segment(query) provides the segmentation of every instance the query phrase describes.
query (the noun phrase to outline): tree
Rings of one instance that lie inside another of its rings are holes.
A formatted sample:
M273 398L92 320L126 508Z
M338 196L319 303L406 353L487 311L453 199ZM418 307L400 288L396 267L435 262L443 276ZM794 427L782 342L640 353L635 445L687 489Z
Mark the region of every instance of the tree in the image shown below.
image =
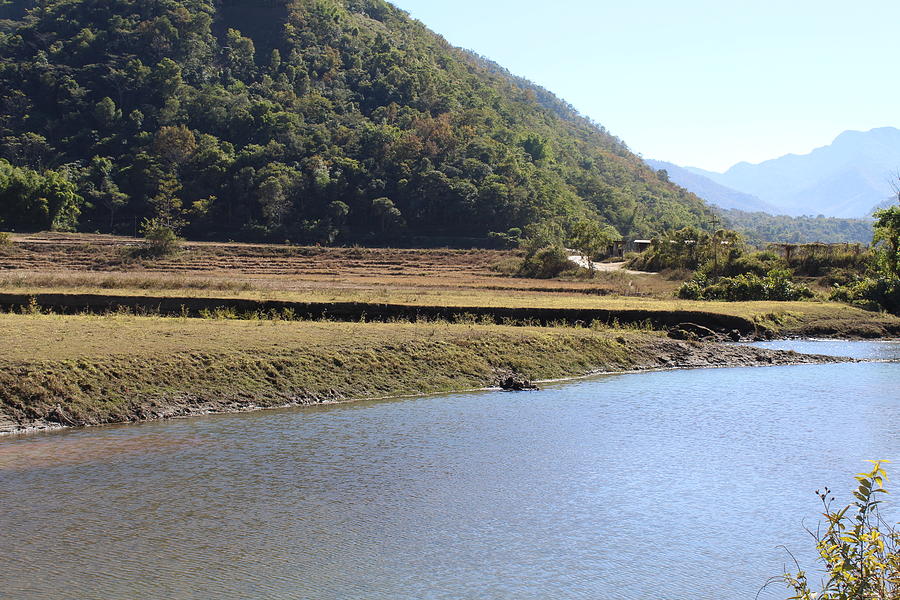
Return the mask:
M561 225L556 221L541 221L536 223L530 224L524 228L524 237L522 241L523 247L526 251L527 257L531 257L544 247L561 247L565 238L565 231Z
M122 112L116 106L115 102L110 97L105 97L95 105L94 112L94 117L101 126L106 127L110 127L122 117Z
M571 243L573 248L577 250L590 261L591 268L593 272L593 260L605 254L613 243L622 239L620 234L612 226L592 220L582 220L575 223L572 229Z
M383 236L389 235L404 226L405 222L400 211L389 198L383 197L372 200L372 209L379 225L379 233Z
M5 160L0 160L0 220L5 227L17 229L73 230L77 222L83 199L77 192L77 187L65 173L53 171L38 172L30 169L15 167Z
M550 157L550 148L547 140L544 138L536 134L531 134L522 141L522 146L526 153L530 156L533 161L539 161Z
M156 220L168 229L177 230L184 225L183 216L183 201L179 195L183 187L175 173L167 173L158 181L157 194L150 199L150 203L154 208Z
M889 208L875 212L876 221L874 226L875 234L874 239L875 243L882 243L883 247L880 253L882 264L887 273L895 278L900 277L900 206L893 206Z
M154 135L153 150L165 163L168 168L177 169L187 162L196 152L198 147L194 133L184 125L164 126Z
M255 47L252 39L243 36L240 31L233 29L228 29L226 36L226 44L224 48L226 63L234 77L244 79L251 77L255 71Z
M126 205L129 197L121 191L112 176L113 162L107 157L94 156L88 168L83 186L83 191L88 201L104 206L109 212L109 230L113 232L115 223L115 215L118 209Z

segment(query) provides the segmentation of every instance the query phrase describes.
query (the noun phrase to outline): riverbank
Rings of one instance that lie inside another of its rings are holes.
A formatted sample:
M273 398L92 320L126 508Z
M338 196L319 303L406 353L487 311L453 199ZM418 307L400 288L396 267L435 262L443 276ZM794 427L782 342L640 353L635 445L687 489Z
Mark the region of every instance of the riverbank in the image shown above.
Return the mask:
M0 329L0 432L8 433L65 426L80 426L418 394L425 394L495 386L511 374L531 380L558 379L591 373L717 366L753 366L835 361L839 360L741 346L671 340L656 332L623 328L534 327L448 323L364 323L227 320L154 317L1 314Z

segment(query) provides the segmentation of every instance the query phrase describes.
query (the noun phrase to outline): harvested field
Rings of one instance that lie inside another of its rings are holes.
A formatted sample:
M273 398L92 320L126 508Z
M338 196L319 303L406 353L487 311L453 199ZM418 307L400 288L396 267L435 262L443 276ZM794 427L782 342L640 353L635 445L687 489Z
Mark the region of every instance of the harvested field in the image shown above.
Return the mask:
M677 284L651 274L640 275L612 272L597 273L594 278L567 280L539 280L508 277L498 272L497 265L517 261L518 251L504 250L404 249L384 248L335 248L204 242L185 242L182 251L173 257L150 260L134 260L128 252L141 244L137 238L83 234L39 233L13 236L14 250L0 257L0 287L13 287L127 289L179 289L170 282L184 281L184 289L253 289L266 291L377 290L480 289L484 290L645 296L670 295ZM189 280L208 283L190 285Z

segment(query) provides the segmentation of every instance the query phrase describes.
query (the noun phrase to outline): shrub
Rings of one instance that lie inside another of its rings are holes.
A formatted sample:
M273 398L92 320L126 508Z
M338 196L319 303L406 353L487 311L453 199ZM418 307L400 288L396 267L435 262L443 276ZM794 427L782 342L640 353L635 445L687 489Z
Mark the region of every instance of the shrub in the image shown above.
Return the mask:
M6 253L12 250L13 244L11 236L7 233L3 232L0 232L0 253Z
M704 295L705 287L701 281L696 279L692 279L682 284L677 292L677 296L682 299L689 300L700 300L704 299Z
M772 252L756 252L735 259L722 265L720 274L724 276L735 276L743 274L753 274L763 277L771 271L783 266L783 262L781 258Z
M525 259L522 264L517 275L524 277L537 278L552 278L573 267L569 260L565 249L560 246L548 246L539 250L532 256Z
M770 300L779 301L793 301L811 298L813 294L809 287L792 281L790 271L781 269L772 269L764 278L752 272L732 277L723 277L709 285L702 272L681 286L677 292L678 298L697 300L754 301Z
M851 304L869 310L884 310L900 315L900 280L883 274L873 277L859 278L844 285L836 286L831 294L830 299Z
M160 221L154 219L145 221L142 226L142 231L144 238L144 245L137 251L141 256L162 257L172 255L180 249L181 245L180 240L173 229Z
M820 529L813 533L820 562L825 568L822 589L816 593L811 589L806 573L797 565L798 573L788 573L773 580L783 582L794 594L791 598L802 600L886 600L898 598L900 594L900 533L888 526L879 513L879 494L887 493L884 487L887 475L882 465L885 461L871 461L873 470L856 475L857 487L853 494L855 501L840 510L833 508L834 499L829 489L817 493L824 505L825 528L823 534Z

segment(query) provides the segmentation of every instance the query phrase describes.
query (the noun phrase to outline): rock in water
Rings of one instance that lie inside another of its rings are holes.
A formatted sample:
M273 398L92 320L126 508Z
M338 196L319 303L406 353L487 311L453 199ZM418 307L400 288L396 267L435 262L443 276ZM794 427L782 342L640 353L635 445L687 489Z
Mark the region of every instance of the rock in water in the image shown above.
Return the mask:
M500 385L501 388L506 391L532 391L539 390L538 387L526 379L513 376L510 376L501 380Z

